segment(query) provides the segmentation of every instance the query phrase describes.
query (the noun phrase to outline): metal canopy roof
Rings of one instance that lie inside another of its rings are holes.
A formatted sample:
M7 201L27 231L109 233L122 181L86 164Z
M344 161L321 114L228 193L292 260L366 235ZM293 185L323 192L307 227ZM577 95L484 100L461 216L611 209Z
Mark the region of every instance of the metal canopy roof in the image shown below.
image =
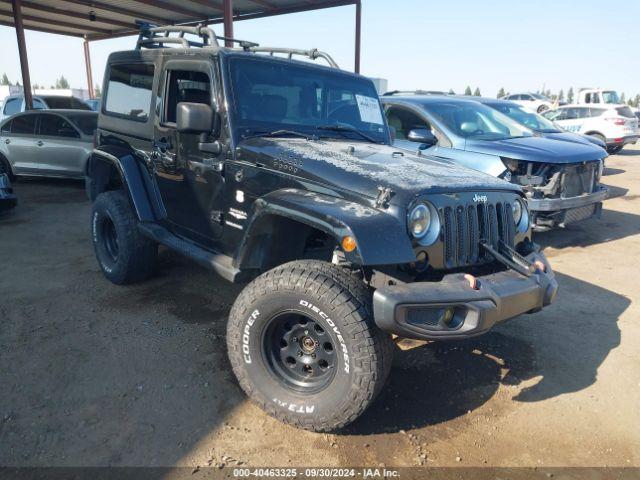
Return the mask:
M23 24L26 29L85 38L90 41L135 34L139 31L135 23L138 20L160 25L205 23L210 24L223 23L225 0L23 0L21 2ZM349 5L356 5L359 0L233 0L233 21L249 19ZM11 0L0 0L0 25L15 27L15 23Z

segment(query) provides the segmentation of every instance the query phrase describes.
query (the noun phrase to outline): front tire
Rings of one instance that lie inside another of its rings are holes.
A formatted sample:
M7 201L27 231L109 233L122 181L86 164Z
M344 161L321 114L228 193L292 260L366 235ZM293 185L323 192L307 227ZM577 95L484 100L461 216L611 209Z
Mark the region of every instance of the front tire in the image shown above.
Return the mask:
M147 278L152 274L157 256L157 244L141 234L137 227L137 218L125 193L121 190L102 192L97 198L93 205L92 216L92 237L94 249L98 262L104 274L112 283L120 285L143 280Z
M235 302L230 314L227 332L229 358L240 385L247 395L271 415L284 422L312 431L332 431L347 425L360 416L383 387L390 369L393 346L390 337L376 327L373 320L370 292L361 280L332 264L313 260L288 263L265 273L247 286Z

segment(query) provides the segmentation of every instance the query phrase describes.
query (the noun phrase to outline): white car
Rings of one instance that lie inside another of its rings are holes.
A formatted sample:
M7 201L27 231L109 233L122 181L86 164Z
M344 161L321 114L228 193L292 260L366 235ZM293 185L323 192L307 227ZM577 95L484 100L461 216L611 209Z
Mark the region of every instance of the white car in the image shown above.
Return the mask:
M553 105L553 101L545 96L535 93L518 93L514 94L510 94L500 99L511 101L529 109L535 112L540 113L550 109Z
M600 105L568 105L544 112L543 116L555 122L567 131L588 135L598 138L606 143L608 153L613 154L618 153L625 145L635 143L638 138L638 120L629 106L598 104Z

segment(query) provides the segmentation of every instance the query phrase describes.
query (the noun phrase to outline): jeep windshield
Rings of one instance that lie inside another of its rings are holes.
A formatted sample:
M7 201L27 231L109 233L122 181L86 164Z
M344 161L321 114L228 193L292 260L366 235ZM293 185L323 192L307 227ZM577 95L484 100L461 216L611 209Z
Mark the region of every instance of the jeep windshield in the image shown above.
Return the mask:
M236 130L241 138L256 136L268 136L307 135L311 137L327 137L388 143L388 136L383 114L376 90L369 80L337 70L308 66L301 63L274 61L253 55L249 58L231 57L228 62Z
M524 126L536 132L543 133L559 133L563 131L551 121L538 114L532 112L517 104L489 103L485 103L490 107L500 112Z
M498 111L476 102L444 101L440 102L425 102L422 107L428 112L448 130L455 135L467 139L493 141L532 136L532 132Z

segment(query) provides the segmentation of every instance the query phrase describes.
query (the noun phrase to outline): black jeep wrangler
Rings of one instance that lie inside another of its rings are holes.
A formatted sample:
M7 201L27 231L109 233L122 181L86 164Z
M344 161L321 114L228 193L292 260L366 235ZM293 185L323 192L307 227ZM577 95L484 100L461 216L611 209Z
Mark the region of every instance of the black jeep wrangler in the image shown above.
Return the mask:
M230 360L242 389L266 411L281 420L310 430L330 431L350 423L364 411L383 386L390 370L394 336L433 340L463 338L484 333L498 322L543 308L553 300L558 287L549 264L531 240L528 210L519 186L433 158L402 153L394 149L374 85L366 78L339 70L331 58L322 52L266 48L242 41L237 48L221 48L213 31L203 27L147 27L142 31L136 50L111 54L106 71L95 151L88 167L87 190L93 202L92 237L98 261L107 279L121 285L150 277L160 243L214 270L228 281L248 283L233 305L228 322L227 341ZM327 59L328 67L291 59L293 55Z

